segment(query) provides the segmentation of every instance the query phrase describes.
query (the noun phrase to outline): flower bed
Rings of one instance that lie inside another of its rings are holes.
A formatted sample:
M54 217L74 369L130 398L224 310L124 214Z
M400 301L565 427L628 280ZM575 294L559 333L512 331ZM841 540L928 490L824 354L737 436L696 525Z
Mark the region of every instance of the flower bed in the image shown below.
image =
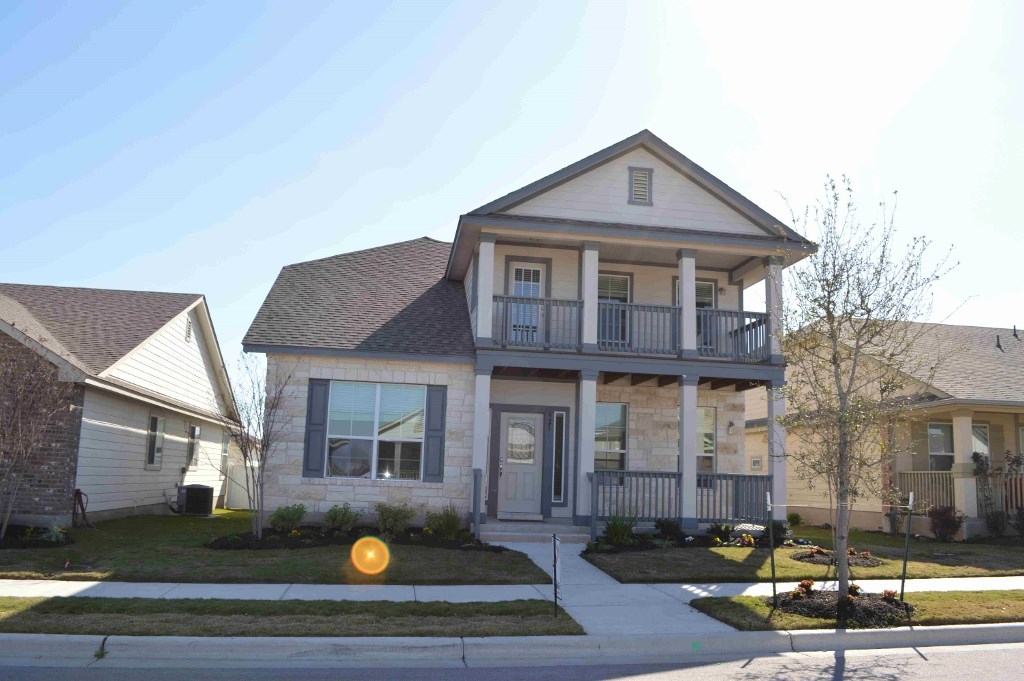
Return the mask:
M218 550L253 550L298 549L328 546L349 546L363 536L376 536L377 532L367 527L357 528L345 533L324 532L321 527L303 527L289 532L283 532L268 528L264 530L262 538L258 539L250 532L227 535L214 538L205 544L206 548ZM450 540L440 536L426 528L412 528L400 535L390 538L386 544L413 545L453 550L481 551L499 553L509 550L503 547L475 541L466 531L458 540Z
M807 551L793 554L792 559L800 561L820 565L833 565L835 562L833 553L820 547L814 546ZM848 557L849 565L859 567L877 567L883 565L885 562L873 556L868 551L858 552L852 547L848 552Z
M17 525L8 525L6 536L0 541L0 549L21 549L56 548L74 544L73 538L62 528L41 528Z
M766 596L763 602L783 612L811 618L834 619L843 626L850 628L883 628L905 625L914 611L913 607L899 600L896 591L887 590L881 594L866 594L855 584L850 585L848 595L842 596L836 591L819 591L814 589L814 580L808 579L800 582L796 589L788 593L779 595L774 599Z

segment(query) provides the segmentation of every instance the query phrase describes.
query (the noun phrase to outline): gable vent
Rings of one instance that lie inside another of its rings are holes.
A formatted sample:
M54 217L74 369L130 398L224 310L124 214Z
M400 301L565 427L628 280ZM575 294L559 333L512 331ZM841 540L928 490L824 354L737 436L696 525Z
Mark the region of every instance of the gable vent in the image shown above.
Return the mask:
M190 318L186 318L185 338L186 342L190 342L192 338L192 323Z
M639 168L629 167L629 204L640 205L652 205L652 180L653 170L648 168Z

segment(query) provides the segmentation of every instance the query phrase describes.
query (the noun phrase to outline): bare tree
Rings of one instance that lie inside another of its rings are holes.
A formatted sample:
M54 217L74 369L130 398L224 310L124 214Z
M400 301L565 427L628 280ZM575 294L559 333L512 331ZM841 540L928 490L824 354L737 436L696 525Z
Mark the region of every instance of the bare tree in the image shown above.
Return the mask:
M784 346L789 368L785 393L789 405L784 420L792 442L785 455L794 460L796 473L810 484L822 483L826 486L834 519L836 569L840 596L847 593L849 582L848 544L851 504L863 494L883 494L890 461L900 452L901 440L896 434L905 409L934 372L942 357L924 357L912 350L929 326L905 322L926 321L931 311L931 286L951 268L948 251L933 267L923 263L930 242L919 236L902 246L895 238L894 212L883 201L879 224L864 225L858 219L850 182L844 177L839 185L828 177L824 200L793 220L810 237L819 240L819 251L789 272Z
M235 400L237 407L237 423L225 420L225 426L231 430L232 438L240 451L246 477L246 491L251 513L252 532L255 537L262 538L265 516L265 499L266 467L270 454L283 440L290 430L289 418L284 410L286 398L293 382L293 373L277 367L271 373L257 355L243 354L239 360L234 385Z
M61 437L72 414L75 383L61 379L58 367L33 348L28 347L6 334L0 331L0 514L0 539L5 537L11 515L15 506L27 472L31 470L45 447ZM28 341L46 347L46 338Z

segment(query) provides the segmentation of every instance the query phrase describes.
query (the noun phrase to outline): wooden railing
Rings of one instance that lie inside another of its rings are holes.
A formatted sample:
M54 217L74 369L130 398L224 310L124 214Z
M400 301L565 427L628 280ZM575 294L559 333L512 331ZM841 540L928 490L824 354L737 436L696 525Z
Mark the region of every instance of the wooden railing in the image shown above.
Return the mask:
M928 508L940 506L955 506L954 479L950 471L904 471L897 473L897 485L901 498L907 499L910 492L914 492L915 506L915 512L926 512Z
M606 520L614 516L623 516L633 518L640 522L650 522L661 519L671 519L682 520L682 474L677 472L632 471L597 471L589 475L591 486L591 537L596 540L598 521Z
M1016 472L1008 473L991 473L990 477L993 495L993 509L1001 509L1011 514L1020 508L1024 508L1024 474Z
M680 308L672 306L611 302L600 302L598 306L598 347L603 350L626 352L634 352L640 354L677 354L679 346L679 320Z
M699 356L727 359L744 362L763 362L770 358L768 315L764 313L703 308L697 310L697 342Z
M764 524L770 520L766 494L771 491L772 475L721 474L697 474L697 523L733 523L744 522Z
M493 300L493 340L500 345L546 349L578 349L580 344L580 327L582 316L582 301L545 298L537 298L494 295Z

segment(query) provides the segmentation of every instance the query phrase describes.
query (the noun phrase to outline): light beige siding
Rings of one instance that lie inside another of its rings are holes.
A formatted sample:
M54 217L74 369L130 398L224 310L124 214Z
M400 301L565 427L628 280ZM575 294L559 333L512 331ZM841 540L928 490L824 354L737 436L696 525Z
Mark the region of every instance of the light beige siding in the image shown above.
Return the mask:
M508 210L509 214L649 225L738 234L763 236L765 232L699 186L645 150L637 149L593 169L582 176L558 186ZM629 170L630 166L653 168L653 206L633 205L628 203Z
M216 424L197 420L192 422L200 427L197 468L182 476L181 469L185 466L187 437L186 426L189 421L186 417L127 398L87 388L85 392L76 484L89 498L88 511L110 511L120 509L132 509L165 504L167 497L176 498L176 484L205 484L213 487L215 498L222 494L223 478L220 468L222 428ZM158 470L146 466L148 426L151 414L165 418L163 456Z
M217 383L207 343L204 338L195 309L182 313L155 335L113 367L106 375L140 387L184 404L209 412L221 412L222 405L218 397ZM191 335L187 336L186 328L191 325Z

